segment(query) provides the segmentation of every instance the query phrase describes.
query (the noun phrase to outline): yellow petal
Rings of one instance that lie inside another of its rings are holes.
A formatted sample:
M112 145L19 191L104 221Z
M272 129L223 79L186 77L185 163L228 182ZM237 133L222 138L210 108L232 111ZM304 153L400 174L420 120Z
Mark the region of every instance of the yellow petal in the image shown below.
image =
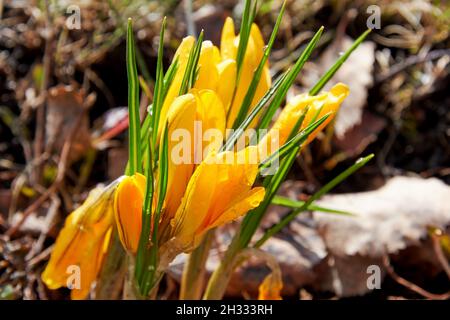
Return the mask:
M175 98L179 96L179 94L183 78L191 50L195 42L195 37L189 36L183 39L175 54L174 59L178 58L178 67L175 75L169 88L162 107L161 109L159 125L158 130L158 135L160 136L161 131L167 119L167 113L171 105Z
M233 207L240 200L244 201L246 197L246 193L250 190L255 180L258 173L258 167L256 155L256 149L253 145L235 153L230 151L219 153L215 160L220 169L216 177L216 188L214 196L214 202L210 208L208 219L204 221L204 224L211 224L218 220L225 210ZM227 193L222 191L227 189Z
M123 178L119 185L114 198L115 217L120 240L125 249L132 253L136 253L138 248L142 225L142 210L146 185L146 178L141 174L137 173L132 176L127 176Z
M256 90L254 98L253 98L251 106L250 111L254 109L254 108L260 100L266 93L270 88L272 84L269 68L268 66L265 66ZM253 128L258 124L260 116L262 113L260 112L251 123L249 127Z
M252 45L254 49L253 56L254 62L255 60L255 65L258 65L263 55L265 45L264 42L263 37L259 28L255 23L253 23L251 28L250 35L250 42L252 42Z
M71 294L74 299L84 299L88 294L92 284L95 280L100 269L104 256L107 237L113 225L114 220L113 203L114 192L119 181L116 181L105 188L96 188L92 190L84 203L67 217L63 228L59 234L54 247L49 261L41 277L44 283L51 289L55 289L69 285L67 282L70 275L70 268L78 267L80 271L80 280L81 284L79 288L73 288Z
M258 166L256 162L250 163L251 157L249 156L252 151L256 151L255 147L249 147L239 152L245 157L241 158L237 154L231 159L244 159L243 163L236 161L225 161L231 153L227 152L217 154L211 153L208 158L198 166L189 182L186 193L173 221L173 236L186 251L191 250L201 237L210 229L230 222L258 206L264 196L264 188L251 189L258 171Z
M320 112L315 120L319 119L328 113L332 113L308 138L306 144L310 143L325 126L333 119L342 103L349 94L349 88L345 84L339 83L333 86L329 92L325 92L319 95L317 99L313 101L312 105L308 111L306 115L305 120L302 126L302 129L311 124L312 124L312 121L319 110Z
M310 106L302 124L301 129L303 129L309 125L320 109L320 112L317 116L316 120L328 113L332 113L308 138L306 144L312 141L317 135L332 119L342 103L349 93L348 87L342 83L338 83L328 92L324 92L316 96L311 96L305 93L294 97L285 107L280 114L272 127L267 134L259 143L260 150L267 145L268 155L276 151L270 147L279 144L274 142L278 140L281 147L287 140L297 121L300 117L307 106ZM279 134L275 135L275 130Z
M219 76L218 71L216 66L220 62L220 58L217 47L216 47L209 41L203 41L198 64L199 69L198 76L194 87L198 89L208 89L215 90L218 84Z
M190 94L185 94L175 99L170 107L167 118L168 123L168 137L169 141L168 145L169 157L167 193L165 201L165 218L170 219L174 216L177 209L180 204L190 178L194 170L194 141L191 140L194 138L194 122L196 118L196 101L194 95Z
M226 211L217 217L218 218L207 225L205 231L218 226L223 225L237 219L251 210L259 206L264 198L265 194L265 189L262 187L256 187L238 196L232 203L231 203Z
M265 277L265 278L262 283L259 287L259 293L258 300L282 300L281 293L281 289L282 291L283 284L281 280L281 277L277 277L272 273Z
M264 41L260 31L256 24L253 24L251 30L249 39L241 68L240 80L239 81L233 102L228 111L227 126L229 128L233 126L251 82L254 76L254 74L262 58L264 50ZM250 106L249 111L251 111L271 86L271 80L268 63L267 61L253 99ZM239 43L239 37L235 37L233 56L228 58L236 59L237 50ZM248 126L252 128L258 123L258 117ZM231 51L227 46L224 50ZM224 25L224 30L226 29L226 25ZM224 57L223 52L221 57Z
M221 37L221 41L220 52L223 60L230 59L235 59L236 57L237 52L237 48L235 45L235 38L236 38L233 19L231 17L227 17L224 24L222 31Z
M225 131L225 110L221 100L215 92L210 90L191 90L196 99L197 119L198 123L201 127L200 133L198 131L195 152L196 164L206 155L208 150L219 150L222 145L222 142ZM204 137L209 140L211 141L203 141Z
M217 93L221 99L224 107L227 112L229 108L235 87L236 77L237 70L235 61L231 59L227 59L218 64L217 66L219 78L218 81L218 85L216 89Z
M213 194L215 189L214 182L214 178L217 174L218 167L215 165L206 165L203 161L196 169L190 180L181 204L177 211L175 216L171 223L173 228L172 231L173 237L176 237L181 247L187 250L190 249L195 239L196 231L202 223L206 216L211 203ZM214 157L214 152L209 155Z

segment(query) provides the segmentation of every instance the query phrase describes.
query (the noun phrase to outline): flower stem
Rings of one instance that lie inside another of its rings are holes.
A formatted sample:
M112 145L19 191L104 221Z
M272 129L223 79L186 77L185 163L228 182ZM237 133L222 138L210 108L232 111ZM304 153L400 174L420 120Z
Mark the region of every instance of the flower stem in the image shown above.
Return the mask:
M135 279L134 275L135 269L135 259L131 254L127 254L127 264L128 268L126 276L124 283L123 294L123 300L137 300L137 299L141 300L138 293L138 290L136 290Z
M235 264L235 258L242 248L241 247L238 235L235 235L231 243L226 252L224 257L219 266L213 273L210 278L206 289L203 298L205 300L218 300L222 299L224 295L232 274Z
M183 271L180 292L180 300L200 300L204 286L206 267L206 263L211 245L211 243L214 233L211 229L206 235L199 246L190 254L187 263L186 263Z

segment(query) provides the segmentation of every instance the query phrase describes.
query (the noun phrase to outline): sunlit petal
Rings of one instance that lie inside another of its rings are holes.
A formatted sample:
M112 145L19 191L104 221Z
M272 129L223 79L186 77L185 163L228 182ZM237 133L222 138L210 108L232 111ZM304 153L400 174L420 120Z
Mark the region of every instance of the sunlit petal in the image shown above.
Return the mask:
M103 259L105 251L105 244L109 239L108 235L114 223L113 202L114 194L119 180L117 180L105 188L99 187L92 190L84 203L67 217L63 228L59 234L54 247L49 261L42 275L43 282L51 289L56 289L61 287L68 286L68 280L71 268L75 267L80 269L80 288L74 287L71 293L73 299L84 299L88 294L92 284L95 280L100 269Z
M240 151L242 158L237 154L231 154L234 158L230 156L229 152L217 154L213 153L199 165L189 183L182 203L173 220L173 235L184 250L192 250L195 243L210 229L230 222L243 215L260 204L264 196L264 188L251 188L258 172L258 165L250 155L250 147Z
M268 133L259 143L260 151L265 145L268 151L268 155L276 151L272 147L282 146L287 140L297 121L301 116L307 106L310 107L302 123L301 130L309 125L315 117L318 119L328 113L331 113L327 120L318 127L308 138L307 143L311 142L317 135L332 119L342 103L349 93L348 87L342 83L338 83L328 92L324 92L316 96L311 96L306 93L294 97L284 108Z
M115 217L118 231L121 242L126 249L133 253L137 252L142 225L142 210L146 184L146 178L141 174L137 173L132 176L127 176L123 178L118 187L114 197Z
M173 217L180 203L194 169L194 122L196 118L196 101L194 95L190 94L186 94L176 98L170 107L167 118L169 144L168 145L169 155L168 178L167 192L165 202L165 215L167 219Z
M181 86L184 75L191 50L195 42L195 37L189 36L183 39L175 54L174 59L178 59L178 66L177 71L172 81L170 88L169 88L162 107L161 109L159 125L159 135L161 131L167 118L167 113L171 105L175 98L179 96Z

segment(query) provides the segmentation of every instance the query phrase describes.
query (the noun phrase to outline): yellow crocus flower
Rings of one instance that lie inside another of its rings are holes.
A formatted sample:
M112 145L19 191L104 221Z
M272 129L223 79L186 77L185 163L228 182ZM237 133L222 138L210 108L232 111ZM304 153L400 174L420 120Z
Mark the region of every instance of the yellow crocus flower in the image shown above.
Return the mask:
M317 114L316 120L328 113L332 113L308 138L306 144L310 143L325 126L332 120L342 103L349 93L349 88L341 82L331 88L329 92L323 92L315 96L311 96L306 93L298 95L291 100L284 108L269 131L259 143L260 154L264 154L262 150L266 147L268 152L264 153L269 155L276 151L271 149L274 146L281 146L286 143L291 132L295 126L297 121L301 116L305 108L310 107L302 123L301 129L306 128Z
M57 239L49 261L42 275L42 279L49 289L57 289L61 287L71 287L71 299L82 299L86 298L93 283L96 279L109 244L110 234L116 221L120 239L124 247L133 254L137 251L141 229L143 199L145 190L145 177L138 173L132 176L123 176L113 182L108 186L104 188L99 187L92 190L84 203L67 217L63 228L60 232ZM79 268L79 287L75 283L71 284L70 278L73 266Z
M67 217L63 229L61 230L57 239L49 261L41 277L44 283L51 289L57 289L61 287L72 287L71 296L72 299L85 299L89 293L92 284L95 280L100 269L109 243L109 237L114 223L113 198L118 182L117 180L105 188L96 188L92 190L84 203ZM75 278L79 275L79 279L74 278L70 278L72 271ZM79 272L76 271L78 267Z
M255 71L259 64L262 58L265 45L260 31L256 24L252 25L246 52L243 61L239 84L235 93L237 71L236 62L236 56L239 43L239 36L235 36L234 25L232 18L227 18L222 31L221 48L220 50L209 41L204 41L201 48L198 65L199 69L198 76L194 85L194 89L209 89L215 91L220 98L227 114L227 128L231 128L235 120L252 79ZM189 36L183 39L175 54L174 59L178 59L178 68L168 91L161 110L161 116L159 126L159 134L160 134L167 116L168 111L175 98L179 95L182 82L191 50L195 42L195 37ZM254 107L271 86L271 80L268 63L266 63L261 79L257 87L250 109ZM256 124L256 119L252 124Z
M231 102L233 91L235 86L236 72L236 62L232 59L222 59L218 48L209 41L204 41L201 48L198 65L198 76L193 88L200 90L207 89L215 91L221 100L224 107L228 106ZM182 82L191 50L195 42L195 37L189 36L183 39L175 54L174 59L178 59L178 68L173 79L164 101L161 111L161 116L159 126L159 133L160 133L167 118L168 112L173 102L179 95Z
M234 220L243 215L260 204L264 197L265 191L262 187L252 187L258 172L258 163L252 160L250 154L255 152L255 147L249 147L239 152L222 152L218 154L213 152L198 166L190 180L181 204L177 211L175 216L171 223L173 227L171 232L174 244L180 251L190 251L199 243L206 231ZM229 159L234 159L230 164ZM240 159L243 161L235 161Z
M190 93L180 96L175 99L170 107L167 115L169 160L167 194L165 199L164 218L167 221L173 218L180 204L190 178L194 172L195 164L203 159L203 151L206 147L217 150L223 141L212 141L209 145L203 146L202 137L202 133L210 129L218 129L223 136L225 129L225 112L221 100L215 92L210 90L202 90L192 89ZM201 132L194 132L196 130Z
M250 35L242 66L240 78L232 104L227 110L227 127L231 128L236 118L255 72L263 56L265 44L260 31L257 25L253 24L250 31ZM221 45L220 52L223 60L231 59L236 61L237 52L239 44L239 36L235 35L234 23L232 18L228 17L224 24L221 37ZM264 95L269 89L271 85L271 79L268 62L267 62L263 70L263 73L257 87L255 95L252 101L250 111ZM255 118L251 126L252 127L257 123Z
M109 241L109 236L115 220L117 225L119 237L125 249L134 254L137 250L141 231L142 217L142 209L146 183L146 178L137 172L134 176L123 176L103 189L94 189L84 203L76 210L67 217L66 222L57 239L49 262L42 276L44 282L51 290L66 286L69 275L67 271L70 266L78 266L80 270L80 289L74 288L71 294L73 299L82 299L86 297L100 269ZM194 120L201 120L204 124L204 128L220 128L223 133L225 120L224 110L220 100L214 92L209 90L193 90L192 93L181 96L175 99L167 116L167 121L170 134L179 129L188 130L189 136L193 138ZM169 221L174 215L180 204L188 183L194 171L193 149L188 151L188 162L179 164L173 162L174 157L169 157L170 161L169 166L168 191L165 201L164 220ZM173 142L169 142L169 149L173 150L174 146Z
M169 141L169 155L167 189L158 235L160 247L170 245L173 252L189 252L195 248L208 230L225 224L240 217L259 205L266 193L263 187L252 187L258 174L258 163L253 155L265 144L272 146L272 138L279 137L279 145L284 144L302 111L309 106L302 128L306 127L320 109L319 118L329 112L335 113L349 92L347 86L339 83L329 91L312 97L307 94L296 96L283 110L269 132L257 146L249 146L238 151L218 152L222 141L208 141L208 151L204 154L203 135L196 135L196 121L200 121L203 133L209 129L217 129L223 136L225 129L232 127L254 74L263 56L264 42L259 28L253 23L237 86L236 56L240 37L235 35L234 22L228 17L223 28L220 50L209 41L203 41L198 64L198 76L193 88L186 94L180 96L180 89L191 50L195 42L193 37L184 38L175 55L178 60L178 67L162 106L159 125L159 140L163 129L167 126ZM42 275L43 282L51 289L69 286L67 269L72 266L80 267L80 286L72 289L71 295L73 299L82 299L86 297L100 270L115 220L122 245L131 253L137 252L142 225L142 208L145 194L146 178L138 173L132 176L123 176L105 188L92 190L85 202L67 217L65 224L58 237L49 262ZM278 298L282 283L267 276L260 289L260 298ZM267 62L250 108L254 107L272 85ZM184 143L189 146L186 150L176 137L178 132L184 132L191 140ZM307 144L332 120L330 116L308 139ZM269 149L269 154L277 151ZM157 180L159 172L155 172Z

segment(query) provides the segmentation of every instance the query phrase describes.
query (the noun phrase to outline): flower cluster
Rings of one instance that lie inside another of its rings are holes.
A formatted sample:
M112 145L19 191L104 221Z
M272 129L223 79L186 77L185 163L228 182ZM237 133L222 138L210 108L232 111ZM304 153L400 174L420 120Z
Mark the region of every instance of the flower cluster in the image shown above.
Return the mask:
M298 131L308 126L317 118L327 114L331 115L307 139L308 144L330 121L349 92L345 85L337 84L330 91L314 96L302 94L293 98L283 109L268 132L259 143L236 150L224 151L222 147L223 141L210 141L200 164L194 160L198 151L204 149L195 147L201 141L195 141L195 121L201 121L204 130L214 128L225 134L226 129L232 128L254 75L263 56L265 45L260 30L254 23L251 27L248 43L239 76L237 70L237 52L241 36L236 36L232 19L228 18L223 26L220 49L207 40L202 43L198 61L198 69L195 82L189 92L179 95L195 40L192 36L183 39L174 57L177 64L177 69L163 102L159 121L158 144L162 144L165 129L168 137L168 155L179 154L188 160L180 162L169 155L167 175L167 190L158 224L158 246L179 253L192 251L200 242L208 230L233 221L259 206L265 195L265 188L255 185L264 156L257 157L257 161L252 160L253 155L264 148L269 148L269 155L278 151L272 148L271 140L277 137L282 145L287 142L298 118L303 114L305 118ZM65 224L58 237L49 262L42 276L44 282L51 290L67 285L67 268L71 265L77 265L81 268L82 278L81 288L72 291L72 298L77 299L85 298L97 277L108 248L110 236L116 226L122 244L130 255L137 255L142 227L143 206L147 181L144 175L136 173L130 176L123 176L103 189L94 189L83 204L67 217ZM272 84L267 62L251 103L250 112L270 88ZM176 132L181 129L190 133L192 148L179 150ZM156 191L151 206L155 208L158 197L156 185L163 173L157 170L154 174ZM270 290L266 288L261 295L265 297L271 297ZM249 127L257 126L257 116Z

